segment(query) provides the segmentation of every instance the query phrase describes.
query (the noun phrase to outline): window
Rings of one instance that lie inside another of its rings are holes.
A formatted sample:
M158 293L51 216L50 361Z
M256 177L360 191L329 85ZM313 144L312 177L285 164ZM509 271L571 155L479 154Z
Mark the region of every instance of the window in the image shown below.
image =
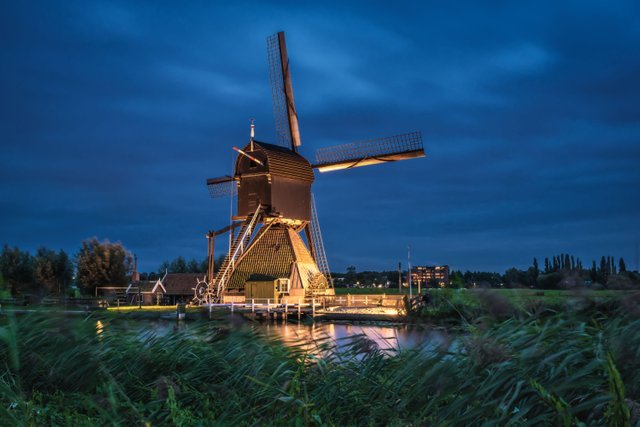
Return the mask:
M288 294L290 289L290 280L287 278L282 278L277 280L276 288L279 293L284 294Z

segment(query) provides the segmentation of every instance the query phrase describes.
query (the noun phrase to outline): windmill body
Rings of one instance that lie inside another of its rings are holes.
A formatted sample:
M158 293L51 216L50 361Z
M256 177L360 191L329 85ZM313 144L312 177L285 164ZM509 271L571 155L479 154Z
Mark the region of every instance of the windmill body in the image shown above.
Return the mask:
M262 165L246 156L241 155L237 158L235 168L235 175L238 185L238 200L237 213L239 217L246 217L254 213L259 203L263 206L266 216L277 216L294 221L302 222L311 220L311 185L315 179L312 166L305 158L292 150L280 146L254 141L242 149L253 157L261 161Z
M279 300L296 302L305 297L334 294L311 188L315 178L313 169L323 172L345 169L425 156L421 136L418 132L342 145L318 150L315 165L299 154L300 136L287 55L284 33L278 33L267 40L278 144L260 142L253 139L253 127L250 142L241 149L233 147L239 154L236 160L233 175L209 179L207 184L212 197L237 194L237 210L228 227L207 234L208 241L209 269L206 280L197 284L194 299L195 303L210 303L239 298L256 282L273 281ZM228 231L232 234L227 257L215 275L213 265L215 236Z

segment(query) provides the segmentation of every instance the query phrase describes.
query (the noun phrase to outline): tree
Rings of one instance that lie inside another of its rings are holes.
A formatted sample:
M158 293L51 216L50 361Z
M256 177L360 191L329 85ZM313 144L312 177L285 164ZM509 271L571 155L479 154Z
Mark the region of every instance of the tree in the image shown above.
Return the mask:
M199 273L201 272L200 267L200 263L198 263L198 261L194 259L192 259L188 262L187 267L187 272L192 273Z
M623 273L626 272L626 266L623 258L621 257L619 260L619 269L618 267L619 273Z
M544 262L545 268L544 273L549 273L550 271L549 258L547 257L545 257L545 261Z
M349 284L354 284L357 280L356 271L356 267L354 266L349 266L348 268L347 266L347 271L345 277L346 282Z
M163 277L165 273L169 272L170 270L170 263L166 260L162 262L158 268L158 275L161 277Z
M536 282L539 275L539 268L537 258L534 257L533 260L533 271L532 269L533 283L535 283Z
M27 290L33 281L33 258L27 251L20 251L18 247L12 248L5 244L0 255L0 271L3 276L9 292L14 296L23 291Z
M179 256L171 262L170 266L169 271L175 273L187 273L187 264L184 258L185 257Z
M44 290L48 293L53 293L56 289L56 258L56 254L55 252L44 247L40 247L37 251L34 261L34 277L37 284L41 285Z
M9 298L11 294L10 293L6 288L5 290L5 283L3 275L1 271L0 272L0 298Z
M452 271L449 277L450 283L451 283L451 287L456 288L462 288L464 285L464 281L463 276L461 271L454 271L456 270Z
M611 269L610 273L614 275L616 274L616 268L615 259L612 255L611 258L611 262L610 260L611 265Z
M513 287L528 286L527 273L516 268L511 268L506 270L504 275L504 279L505 283L508 287Z
M85 292L92 293L99 286L125 286L128 282L128 277L132 269L133 260L131 255L123 246L120 242L112 243L107 240L100 242L95 237L88 240L83 241L81 248L76 256L77 272L77 281L79 285Z
M59 293L64 293L67 288L73 277L73 265L68 255L64 250L60 250L57 254L54 267L56 279L57 291Z

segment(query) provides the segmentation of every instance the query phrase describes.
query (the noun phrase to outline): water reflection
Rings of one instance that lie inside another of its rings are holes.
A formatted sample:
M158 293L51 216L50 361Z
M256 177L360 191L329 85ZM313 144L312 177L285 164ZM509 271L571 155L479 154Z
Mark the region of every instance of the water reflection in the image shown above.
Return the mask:
M342 351L355 345L363 346L362 351L372 350L376 348L387 354L393 354L397 351L416 348L425 350L448 347L451 339L446 332L438 330L418 328L400 324L330 323L267 322L259 323L241 321L235 317L229 319L228 326L232 329L248 326L255 331L268 337L277 339L289 346L320 356L330 351ZM197 338L206 338L211 332L220 327L219 322L204 324L199 322L192 324L188 322L171 320L140 320L122 319L110 322L96 321L96 334L103 337L105 333L129 333L135 335L142 342L154 337L162 337L175 332Z
M103 334L104 330L104 325L99 319L96 323L96 333L99 337Z
M359 345L368 343L388 354L411 348L430 349L448 346L449 340L448 335L442 331L413 328L406 325L387 325L336 323L316 323L312 324L290 323L267 323L254 326L260 330L264 330L267 336L277 338L288 345L302 348L307 351L321 353L328 347L346 348L353 345L357 341L361 341Z

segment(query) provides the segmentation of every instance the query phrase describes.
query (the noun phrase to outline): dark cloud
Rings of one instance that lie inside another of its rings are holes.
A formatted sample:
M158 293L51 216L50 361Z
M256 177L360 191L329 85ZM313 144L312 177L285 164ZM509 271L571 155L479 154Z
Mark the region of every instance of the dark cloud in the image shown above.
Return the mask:
M639 13L636 3L541 2L486 5L467 3L425 5L414 2L377 6L370 2L327 2L311 6L243 2L222 6L210 1L183 5L145 1L72 1L2 4L0 11L0 140L0 237L3 242L33 250L40 244L75 251L82 239L93 236L119 240L138 254L143 269L155 269L162 260L179 255L201 258L205 252L204 231L227 224L229 200L209 200L203 180L230 172L233 156L230 146L242 144L247 138L249 118L256 118L258 139L272 141L274 133L264 38L278 30L286 31L303 142L303 154L312 159L316 148L419 129L423 131L427 159L318 175L314 188L331 267L341 271L353 263L359 269L394 269L411 245L413 263L446 263L461 269L503 269L511 265L526 266L533 258L569 251L587 260L609 253L634 261L640 206L636 193L640 180L640 114L636 103L640 94Z

